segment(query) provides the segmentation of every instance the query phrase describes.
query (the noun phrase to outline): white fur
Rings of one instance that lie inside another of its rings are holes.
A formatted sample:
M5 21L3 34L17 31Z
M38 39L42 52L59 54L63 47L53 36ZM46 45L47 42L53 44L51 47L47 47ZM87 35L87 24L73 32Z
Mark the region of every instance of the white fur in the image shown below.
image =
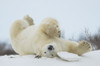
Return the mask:
M55 56L57 56L57 52L64 51L66 51L78 54L80 55L88 51L90 51L91 46L89 44L90 48L87 48L87 50L82 49L81 51L77 51L81 49L79 48L81 47L77 47L81 44L80 43L71 41L65 40L60 37L61 35L60 30L58 24L58 23L55 19L51 18L47 18L43 20L39 26L35 26L33 21L31 17L27 16L25 16L24 19L18 20L13 23L10 30L10 35L13 49L19 54L21 55L34 54L41 56L52 57L53 54L53 58ZM48 46L51 45L54 47L54 50L50 51L48 50ZM79 52L83 51L82 53ZM46 54L44 53L45 51L46 53ZM83 43L85 42L84 40Z

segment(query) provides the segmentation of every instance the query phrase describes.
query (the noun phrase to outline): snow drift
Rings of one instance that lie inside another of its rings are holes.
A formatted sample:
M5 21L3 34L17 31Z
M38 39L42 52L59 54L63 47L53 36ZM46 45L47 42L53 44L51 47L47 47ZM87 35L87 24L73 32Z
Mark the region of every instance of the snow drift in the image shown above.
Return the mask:
M87 53L80 57L80 60L78 61L71 62L65 61L56 57L54 58L49 58L43 57L39 59L33 57L36 57L33 55L22 56L16 55L11 55L7 56L9 55L1 56L0 57L0 66L100 66L100 50L96 51L94 51Z

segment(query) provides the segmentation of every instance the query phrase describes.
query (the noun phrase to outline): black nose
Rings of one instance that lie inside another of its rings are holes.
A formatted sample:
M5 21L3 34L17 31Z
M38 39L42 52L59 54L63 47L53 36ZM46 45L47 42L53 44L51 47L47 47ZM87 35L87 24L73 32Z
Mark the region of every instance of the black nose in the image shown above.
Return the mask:
M53 46L51 45L49 45L48 50L54 50Z

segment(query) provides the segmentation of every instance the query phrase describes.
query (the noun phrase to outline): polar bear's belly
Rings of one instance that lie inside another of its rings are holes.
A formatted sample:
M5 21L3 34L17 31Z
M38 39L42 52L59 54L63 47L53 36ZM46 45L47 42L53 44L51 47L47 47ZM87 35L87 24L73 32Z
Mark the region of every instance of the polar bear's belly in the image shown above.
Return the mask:
M32 48L32 45L34 45L35 43L33 43L34 42L34 40L32 40L32 36L34 36L35 30L34 29L32 29L32 27L30 27L22 31L21 33L20 32L16 39L15 39L15 41L13 42L13 46L16 52L20 54L34 54L34 48ZM33 42L32 42L33 41Z

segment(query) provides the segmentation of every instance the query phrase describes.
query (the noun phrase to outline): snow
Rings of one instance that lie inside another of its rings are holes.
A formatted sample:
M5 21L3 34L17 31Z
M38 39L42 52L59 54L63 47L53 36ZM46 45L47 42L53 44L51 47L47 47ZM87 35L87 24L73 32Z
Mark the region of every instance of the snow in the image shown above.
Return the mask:
M79 56L76 54L71 53L67 52L59 52L57 53L58 57L60 57L62 60L71 61L69 62L74 61L79 61L80 60L80 56Z
M65 61L61 59L56 57L54 58L49 58L43 57L39 59L33 57L35 56L33 55L20 56L18 55L10 55L0 56L0 66L100 66L100 50L96 51L94 51L87 53L82 56L81 56L79 61L75 61L71 62Z

